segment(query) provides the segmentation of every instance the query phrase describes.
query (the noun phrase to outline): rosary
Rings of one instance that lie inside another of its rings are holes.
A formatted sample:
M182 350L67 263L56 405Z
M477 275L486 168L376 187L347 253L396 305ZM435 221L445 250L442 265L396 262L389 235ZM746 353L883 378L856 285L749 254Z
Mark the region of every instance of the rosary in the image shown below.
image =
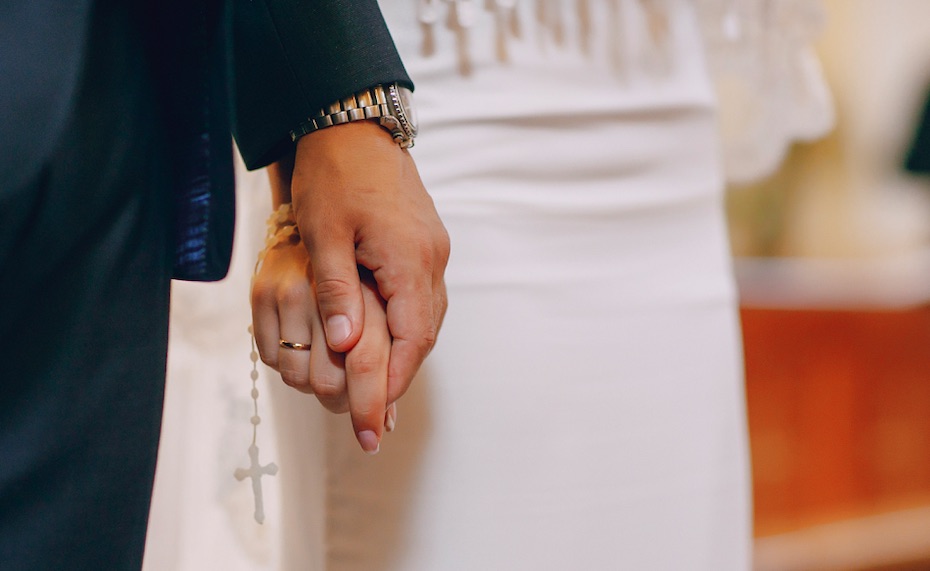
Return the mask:
M248 450L250 461L249 467L236 469L234 475L237 480L251 479L254 498L254 518L260 525L265 520L261 479L263 475L275 476L279 470L274 462L262 466L259 459L259 448L257 444L257 430L261 420L258 411L258 402L259 392L256 385L259 376L257 363L259 359L253 327L249 325L248 330L251 337L251 356L252 368L250 376L252 385L251 396L253 403L253 414L250 420L252 425L252 440ZM269 250L278 244L289 241L300 240L291 204L283 204L267 219L268 231L266 236L265 247L259 254L253 273L253 280Z
M253 401L253 414L251 420L253 431L251 444L248 449L250 464L249 468L237 468L234 474L235 478L240 481L251 477L254 497L254 518L260 525L265 520L261 479L263 475L273 476L277 474L278 468L274 462L262 466L259 460L259 448L257 444L257 428L261 421L258 411L258 400L259 392L255 384L259 376L257 368L258 355L256 347L253 329L250 325L248 330L252 338L250 358L252 362L251 380L252 384L251 396Z

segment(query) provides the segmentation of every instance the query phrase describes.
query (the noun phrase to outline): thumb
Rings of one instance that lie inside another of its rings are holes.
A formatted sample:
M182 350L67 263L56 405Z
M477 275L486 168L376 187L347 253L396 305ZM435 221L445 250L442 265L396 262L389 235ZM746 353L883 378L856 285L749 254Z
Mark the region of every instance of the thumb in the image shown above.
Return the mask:
M360 338L364 321L364 306L353 240L336 240L331 237L324 239L318 239L308 246L311 262L311 274L328 346L335 352L343 353L352 349Z

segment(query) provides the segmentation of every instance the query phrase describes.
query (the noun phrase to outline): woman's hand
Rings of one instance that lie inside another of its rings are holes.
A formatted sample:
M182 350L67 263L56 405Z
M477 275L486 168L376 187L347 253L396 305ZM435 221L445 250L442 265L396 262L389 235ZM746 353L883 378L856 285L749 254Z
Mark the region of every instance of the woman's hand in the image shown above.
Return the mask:
M392 430L396 419L396 404L387 405L388 369L392 339L388 331L385 307L370 272L362 270L359 276L364 307L364 324L358 343L346 354L338 353L329 348L325 340L324 330L313 286L313 276L308 254L301 242L279 243L268 251L253 282L252 295L253 328L262 360L280 373L285 383L303 392L314 394L325 408L336 413L350 412L353 428L361 447L368 453L377 453L385 429ZM310 350L284 348L278 344L281 340L310 345Z

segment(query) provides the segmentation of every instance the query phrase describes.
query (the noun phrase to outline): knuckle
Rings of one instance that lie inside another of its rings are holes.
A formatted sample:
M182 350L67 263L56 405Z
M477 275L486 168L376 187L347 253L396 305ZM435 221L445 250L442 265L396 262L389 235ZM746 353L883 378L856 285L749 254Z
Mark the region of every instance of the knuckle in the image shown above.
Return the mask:
M315 395L322 400L336 400L343 395L345 391L343 383L338 379L333 376L324 374L316 374L311 377L309 383Z
M415 247L416 258L419 262L420 266L427 269L431 269L435 262L436 249L434 244L430 239L422 238L416 242Z
M442 266L445 266L448 261L451 251L451 240L447 230L443 227L442 227L436 242L436 251L438 259L442 262Z
M441 256L441 239L428 229L424 228L410 236L406 244L405 249L408 255L409 265L414 265L418 268L423 268L430 270L436 264L437 258Z
M355 419L369 419L372 417L379 417L383 418L383 409L379 410L377 408L373 403L366 403L362 404L354 403L350 407L350 412Z
M350 354L346 360L346 371L348 375L355 377L368 377L376 375L380 371L384 369L385 359L377 353L368 351L361 351Z
M274 355L263 352L260 351L260 357L262 362L269 367L275 370L278 370L278 365L277 354Z
M281 366L279 372L284 383L295 388L303 388L309 386L309 380L305 374L295 368L285 367Z
M356 292L348 280L336 278L330 278L326 279L318 280L315 284L316 295L320 303L334 304L351 299Z
M415 239L416 246L424 263L428 263L430 266L437 265L444 266L448 260L451 250L451 238L444 226L439 223L438 227L432 227L426 230Z
M421 335L410 340L415 354L422 360L431 351L437 340L436 328L430 325Z
M412 341L416 349L426 352L434 346L436 342L438 334L438 330L437 325L434 320L430 319L425 323L420 335L413 338Z
M429 352L435 344L437 339L437 335L435 327L430 327L421 338L416 347L424 353Z
M290 307L302 305L306 303L310 296L309 286L297 282L289 282L281 285L276 292L276 297L279 307Z
M253 307L268 307L274 305L275 298L274 287L272 283L264 280L256 279L252 287L250 296Z
M385 267L380 269L376 273L376 277L379 291L381 291L386 299L390 298L394 295L401 289L400 287L404 282L405 275L403 273L396 271L393 268Z

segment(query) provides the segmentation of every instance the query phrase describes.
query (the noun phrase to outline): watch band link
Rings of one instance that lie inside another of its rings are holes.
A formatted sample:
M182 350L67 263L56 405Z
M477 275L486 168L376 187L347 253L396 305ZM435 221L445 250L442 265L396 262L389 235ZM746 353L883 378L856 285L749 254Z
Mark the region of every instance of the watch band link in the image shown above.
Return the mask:
M363 90L321 109L290 133L292 141L296 142L300 137L323 128L355 121L380 118L391 114L387 94L382 86L377 86Z

